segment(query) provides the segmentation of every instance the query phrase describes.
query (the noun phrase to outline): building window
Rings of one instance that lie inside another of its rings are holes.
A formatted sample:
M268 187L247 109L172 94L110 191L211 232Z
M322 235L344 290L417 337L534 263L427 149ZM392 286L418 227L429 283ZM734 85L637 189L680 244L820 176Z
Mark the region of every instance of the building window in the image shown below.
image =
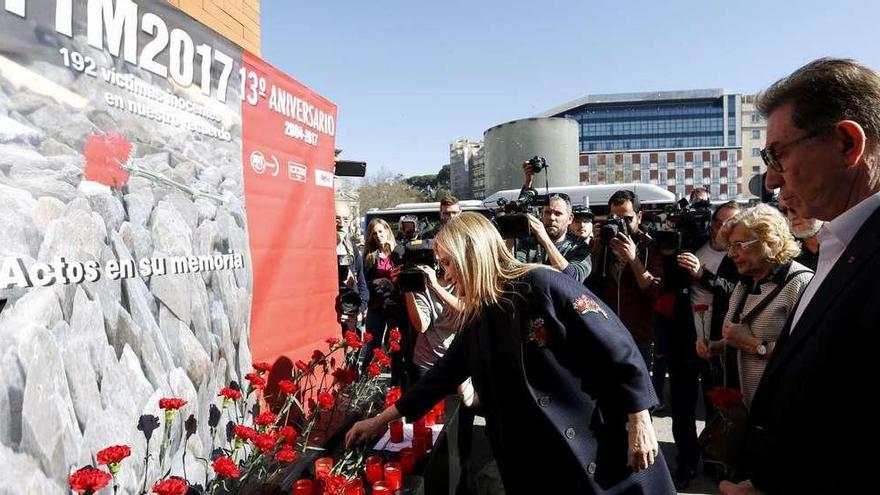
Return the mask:
M761 118L760 114L756 113L752 113L751 116L751 123L759 123L761 122Z
M761 155L760 148L755 148L752 148L752 153L751 151L752 157L760 157Z
M751 131L751 138L754 139L760 139L761 137L761 131L756 129Z
M760 171L761 167L759 166L752 166L752 172L755 173L760 173L761 169Z

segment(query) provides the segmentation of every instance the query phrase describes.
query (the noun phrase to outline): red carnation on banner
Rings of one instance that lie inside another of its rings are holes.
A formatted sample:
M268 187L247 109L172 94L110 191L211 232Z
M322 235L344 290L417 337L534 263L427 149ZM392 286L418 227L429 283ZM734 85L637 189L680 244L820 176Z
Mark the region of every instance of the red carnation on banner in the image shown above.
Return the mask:
M297 441L298 435L297 431L293 427L288 425L282 428L279 432L279 434L286 444L290 445L294 445Z
M235 436L243 440L252 440L257 433L253 428L243 425L234 425L233 432Z
M308 372L309 370L309 365L304 362L300 360L297 360L295 364L296 368L304 372Z
M278 382L278 387L280 391L287 395L291 395L297 392L298 388L291 380L282 380Z
M740 390L728 387L718 386L706 391L706 394L715 407L724 411L730 410L743 404L743 397Z
M159 400L159 408L167 411L172 410L177 410L181 408L187 404L186 400L178 398L163 398Z
M276 416L270 411L265 411L260 414L254 421L255 424L261 426L267 426L272 424L276 421Z
M324 409L328 409L332 408L335 401L333 397L330 393L326 392L320 392L317 397L317 401L320 407Z
M69 485L73 491L79 494L91 494L105 487L110 482L111 478L110 474L101 470L91 467L87 467L79 470L71 475L68 479Z
M133 145L124 137L111 131L104 135L92 134L87 138L83 148L83 153L85 160L84 175L85 179L96 182L118 189L122 187L128 182L130 174L123 166L128 162Z
M264 373L269 372L271 371L272 367L269 363L265 362L256 362L258 363L253 363L253 368L260 374Z
M172 477L154 484L152 488L152 493L159 495L186 495L189 489L188 483L180 477L172 476Z
M285 446L275 454L275 460L285 463L291 463L295 461L298 457L296 453L289 445L285 445Z
M131 450L128 446L120 445L108 447L96 453L96 458L99 465L107 465L112 475L118 474L119 465L123 459L131 455Z
M277 439L273 436L269 434L256 434L252 439L253 444L263 452L268 452L272 450L277 442Z
M326 339L326 343L332 347L337 345L341 342L339 338L333 337L331 337Z
M263 378L256 373L249 373L244 377L250 381L253 388L257 390L261 390L265 388L267 382Z
M237 478L240 476L240 472L234 461L231 458L224 456L216 458L212 465L213 469L218 476L226 478Z

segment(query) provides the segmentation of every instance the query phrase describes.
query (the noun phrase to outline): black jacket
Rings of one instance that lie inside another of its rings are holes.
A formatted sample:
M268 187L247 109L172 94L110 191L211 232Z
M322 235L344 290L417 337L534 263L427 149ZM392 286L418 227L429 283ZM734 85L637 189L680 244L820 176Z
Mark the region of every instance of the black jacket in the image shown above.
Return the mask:
M486 414L488 434L508 493L603 493L614 488L614 493L651 494L675 493L662 455L650 469L634 475L626 465L628 448L626 426L627 414L653 407L657 402L643 359L629 334L609 308L574 279L553 269L535 269L510 286L510 295L503 304L484 307L478 321L466 326L442 359L395 405L408 418L419 417L470 375Z
M790 334L790 321L783 330L752 403L747 428L744 458L746 474L757 488L769 494L853 494L876 493L876 472L864 465L877 457L878 432L873 409L867 406L877 387L877 355L880 348L880 287L880 208L868 218L820 286Z

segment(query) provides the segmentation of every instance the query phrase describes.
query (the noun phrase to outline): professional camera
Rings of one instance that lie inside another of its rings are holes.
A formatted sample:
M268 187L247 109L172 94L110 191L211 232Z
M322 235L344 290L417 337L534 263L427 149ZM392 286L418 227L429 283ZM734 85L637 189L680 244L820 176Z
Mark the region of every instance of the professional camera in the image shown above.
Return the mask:
M397 281L397 285L401 292L418 292L426 290L427 274L415 267L418 265L425 265L436 269L436 261L433 250L433 239L425 240L413 240L405 244L402 253L395 262L401 266Z
M529 222L526 215L530 213L537 213L537 208L549 205L549 194L540 195L534 188L524 188L516 200L508 201L503 198L499 198L496 203L498 207L496 211L495 224L503 239L513 239L527 237L530 233Z
M631 233L629 224L626 218L615 215L609 215L603 223L600 229L600 241L603 246L609 245L611 240L621 233L625 235L630 235Z
M533 158L529 159L526 163L532 166L533 173L539 173L547 167L546 158L539 156L534 156Z
M665 220L669 228L680 234L681 239L679 245L679 249L689 250L693 251L706 242L709 238L709 232L712 216L711 204L707 201L698 201L689 205L686 199L682 199L675 208L668 211Z
M352 262L352 256L348 255L338 255L338 276L339 292L336 302L336 309L339 314L353 318L359 313L362 300L358 292L348 287L346 283L350 273L349 268Z

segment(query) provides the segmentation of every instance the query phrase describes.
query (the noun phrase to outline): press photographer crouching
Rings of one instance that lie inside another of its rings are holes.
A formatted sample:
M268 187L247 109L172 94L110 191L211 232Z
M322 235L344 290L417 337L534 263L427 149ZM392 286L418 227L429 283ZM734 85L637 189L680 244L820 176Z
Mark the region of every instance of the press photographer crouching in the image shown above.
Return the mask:
M515 255L520 262L550 265L582 283L587 279L591 271L590 248L581 238L568 234L568 229L573 219L572 203L566 194L551 194L541 211L542 221L530 213L526 213L531 236L521 239L516 246ZM534 175L546 166L542 158L537 157L524 163L525 184L520 197L529 196Z
M337 201L336 206L337 259L339 290L339 294L336 301L336 307L338 320L342 327L343 334L346 330L356 330L362 321L367 309L369 298L369 290L365 279L363 261L361 254L350 235L351 215L350 209L346 203Z

